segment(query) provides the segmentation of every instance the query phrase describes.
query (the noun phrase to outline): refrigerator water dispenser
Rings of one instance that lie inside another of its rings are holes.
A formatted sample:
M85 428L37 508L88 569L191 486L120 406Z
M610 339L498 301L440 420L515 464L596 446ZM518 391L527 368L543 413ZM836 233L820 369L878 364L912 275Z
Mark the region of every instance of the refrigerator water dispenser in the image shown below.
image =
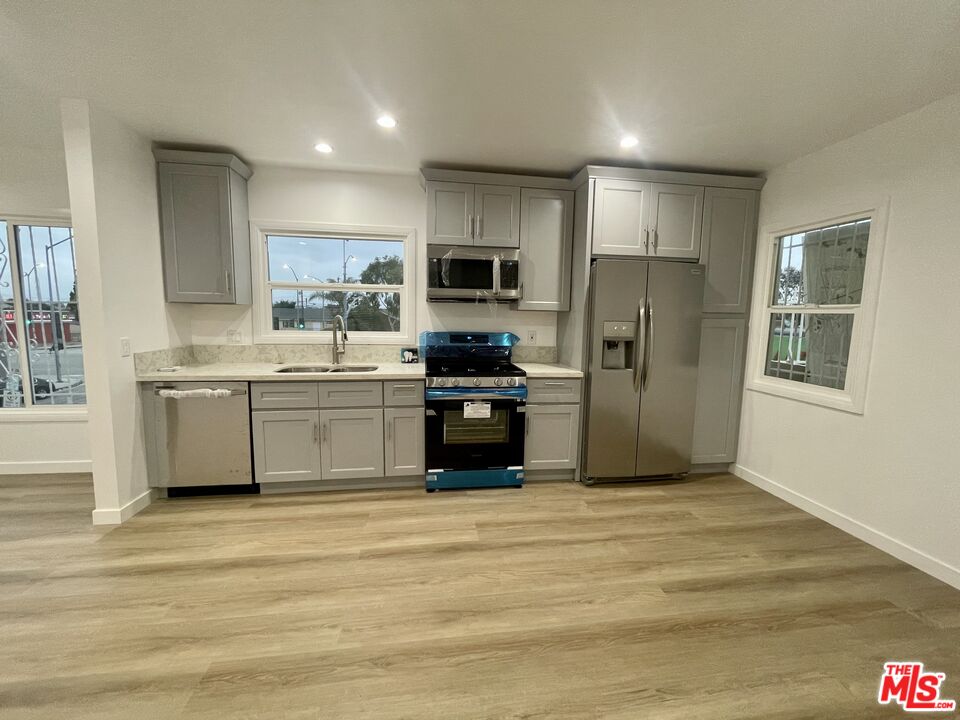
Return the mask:
M603 337L601 365L601 369L632 369L633 365L636 322L628 321L604 321L603 326Z

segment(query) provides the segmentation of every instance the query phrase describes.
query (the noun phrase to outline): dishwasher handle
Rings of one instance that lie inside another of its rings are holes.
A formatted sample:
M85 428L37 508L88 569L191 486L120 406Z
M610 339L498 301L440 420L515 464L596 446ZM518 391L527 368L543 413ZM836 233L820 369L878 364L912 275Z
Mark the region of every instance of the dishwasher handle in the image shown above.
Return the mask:
M209 388L199 388L187 390L180 390L170 387L159 387L155 389L154 394L162 398L179 400L180 399L192 399L196 398L207 399L216 399L246 395L247 391L243 389Z

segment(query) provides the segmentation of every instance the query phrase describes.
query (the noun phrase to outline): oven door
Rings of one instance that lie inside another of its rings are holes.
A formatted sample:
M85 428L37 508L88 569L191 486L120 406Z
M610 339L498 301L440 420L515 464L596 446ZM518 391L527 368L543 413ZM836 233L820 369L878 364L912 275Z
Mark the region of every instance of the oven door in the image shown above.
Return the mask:
M522 466L524 451L526 388L494 389L427 388L425 406L426 465L429 471L497 469Z

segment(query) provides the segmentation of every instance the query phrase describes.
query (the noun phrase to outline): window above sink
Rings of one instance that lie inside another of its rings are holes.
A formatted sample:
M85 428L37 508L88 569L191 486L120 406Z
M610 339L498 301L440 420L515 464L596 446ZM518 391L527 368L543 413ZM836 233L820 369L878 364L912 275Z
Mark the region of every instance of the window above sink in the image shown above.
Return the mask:
M401 228L272 222L251 225L256 238L254 256L254 341L261 343L331 344L334 317L339 314L344 318L351 342L400 344L414 340L415 229Z

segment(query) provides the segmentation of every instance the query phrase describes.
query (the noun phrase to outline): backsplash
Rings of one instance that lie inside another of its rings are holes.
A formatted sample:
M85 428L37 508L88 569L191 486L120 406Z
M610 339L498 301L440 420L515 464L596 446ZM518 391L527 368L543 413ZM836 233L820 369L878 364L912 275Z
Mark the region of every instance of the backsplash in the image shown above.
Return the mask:
M151 372L163 366L226 363L332 363L331 345L281 345L259 344L255 345L196 345L133 354L135 369L138 373ZM348 342L343 360L347 363L399 362L402 345L376 345L352 344ZM521 344L514 348L513 359L517 362L556 363L558 355L556 346L525 346Z

